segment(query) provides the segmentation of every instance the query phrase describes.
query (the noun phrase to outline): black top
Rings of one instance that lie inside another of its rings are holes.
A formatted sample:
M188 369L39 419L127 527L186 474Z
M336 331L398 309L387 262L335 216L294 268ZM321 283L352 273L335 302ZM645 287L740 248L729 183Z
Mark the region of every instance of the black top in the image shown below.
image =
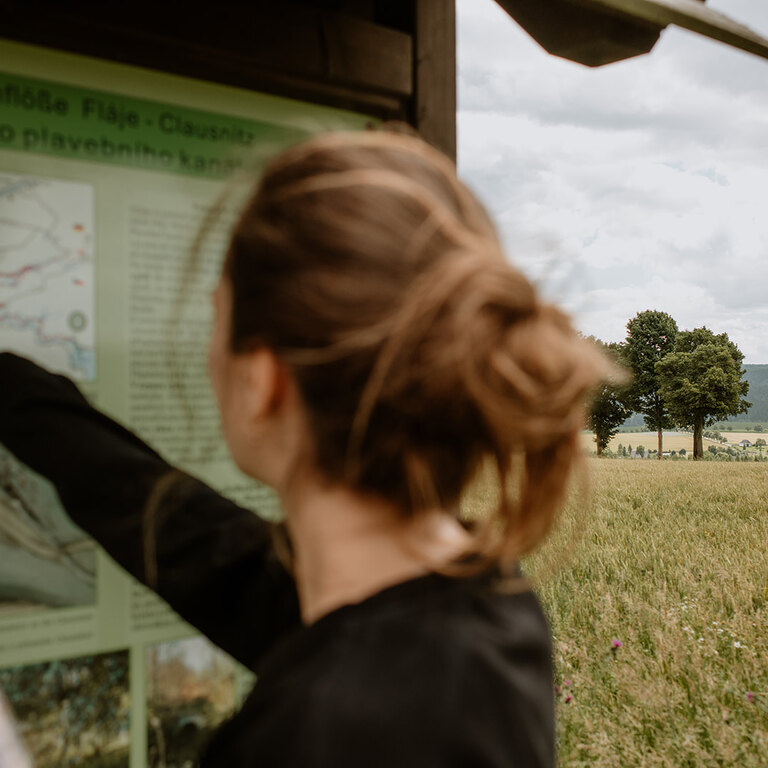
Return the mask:
M307 627L300 622L295 584L273 554L269 524L185 475L156 516L158 592L179 614L258 675L258 681L239 713L219 729L202 760L206 768L240 768L260 766L387 768L506 768L554 766L553 692L549 630L533 593L505 594L492 573L464 579L430 574L392 586L356 604L341 607ZM131 433L91 407L68 379L50 374L24 359L0 353L0 440L26 464L52 480L68 513L132 574L145 582L142 524L147 498L159 479L173 470L162 458Z

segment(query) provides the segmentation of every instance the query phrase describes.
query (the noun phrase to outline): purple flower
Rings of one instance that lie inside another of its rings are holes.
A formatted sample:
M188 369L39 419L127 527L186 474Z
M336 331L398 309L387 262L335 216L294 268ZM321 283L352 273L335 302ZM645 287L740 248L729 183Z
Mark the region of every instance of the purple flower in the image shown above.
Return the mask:
M568 694L565 698L565 702L566 704L571 702L573 700L573 696L570 694Z
M612 642L612 649L616 650L617 649L622 647L623 643L618 639L613 639Z
M563 682L563 687L567 687L571 686L572 682L570 679L565 679Z
M751 703L754 701L754 696L755 696L754 692L750 691L749 690L746 694L747 701Z

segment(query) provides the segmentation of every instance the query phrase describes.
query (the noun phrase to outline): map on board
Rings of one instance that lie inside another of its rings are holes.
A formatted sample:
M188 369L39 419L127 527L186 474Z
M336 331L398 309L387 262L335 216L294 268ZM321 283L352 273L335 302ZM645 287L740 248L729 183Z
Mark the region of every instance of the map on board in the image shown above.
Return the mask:
M75 380L91 380L95 378L94 329L94 213L93 186L84 183L12 174L0 171L0 350L17 352Z

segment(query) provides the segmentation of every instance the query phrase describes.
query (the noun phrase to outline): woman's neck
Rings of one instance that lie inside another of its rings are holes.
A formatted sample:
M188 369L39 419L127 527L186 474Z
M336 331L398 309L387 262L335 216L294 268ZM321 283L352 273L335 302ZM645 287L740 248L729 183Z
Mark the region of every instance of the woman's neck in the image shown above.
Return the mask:
M290 490L282 494L282 501L294 553L294 565L303 622L309 624L343 605L358 602L390 586L427 573L433 568L445 565L469 549L469 536L454 518L442 511L427 512L409 517L387 502L315 480L306 479L291 484Z

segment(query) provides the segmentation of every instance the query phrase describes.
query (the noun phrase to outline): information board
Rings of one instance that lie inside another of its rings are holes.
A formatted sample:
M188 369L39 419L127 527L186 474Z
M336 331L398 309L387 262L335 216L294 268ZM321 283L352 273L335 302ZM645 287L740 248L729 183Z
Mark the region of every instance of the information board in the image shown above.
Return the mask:
M96 405L132 429L172 461L265 517L280 514L273 494L236 471L223 446L204 364L211 305L208 294L215 283L232 216L227 206L203 244L201 263L190 280L187 269L191 247L204 217L236 175L254 179L257 165L281 148L322 130L363 128L369 119L364 116L0 40L0 349L15 351L73 379ZM193 765L195 752L208 733L235 708L253 681L248 673L198 635L155 596L125 574L67 518L52 487L0 446L0 685L16 714L25 742L38 768L62 765L167 768ZM182 333L172 338L168 325L175 311L183 312ZM173 360L183 360L181 397ZM191 427L184 413L188 408L196 415ZM186 301L176 303L183 281Z

